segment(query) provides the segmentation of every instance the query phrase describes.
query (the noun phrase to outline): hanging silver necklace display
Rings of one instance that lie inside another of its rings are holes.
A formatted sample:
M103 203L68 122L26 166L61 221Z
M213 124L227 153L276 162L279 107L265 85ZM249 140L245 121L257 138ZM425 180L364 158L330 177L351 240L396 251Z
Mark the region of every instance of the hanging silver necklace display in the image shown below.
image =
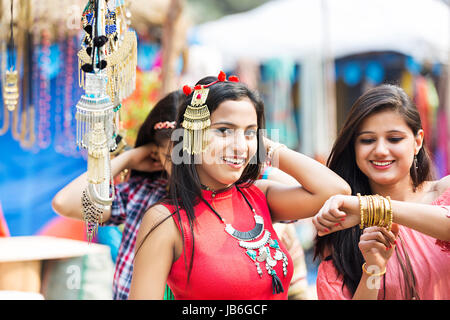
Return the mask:
M209 208L220 220L225 226L225 231L234 238L239 240L238 245L246 250L245 252L255 265L260 278L262 278L263 274L260 263L264 264L267 272L272 278L273 294L284 292L284 289L281 282L274 269L278 261L282 261L283 267L283 274L286 278L287 273L288 259L286 255L281 249L277 240L271 239L271 233L267 230L264 229L264 219L259 215L256 212L239 187L235 187L241 194L253 213L255 222L255 226L250 231L240 231L235 229L231 224L227 224L217 211L204 199L202 199ZM213 191L208 188L204 188L212 192L213 199L217 191ZM263 233L263 236L259 240L252 242L251 241L259 238Z

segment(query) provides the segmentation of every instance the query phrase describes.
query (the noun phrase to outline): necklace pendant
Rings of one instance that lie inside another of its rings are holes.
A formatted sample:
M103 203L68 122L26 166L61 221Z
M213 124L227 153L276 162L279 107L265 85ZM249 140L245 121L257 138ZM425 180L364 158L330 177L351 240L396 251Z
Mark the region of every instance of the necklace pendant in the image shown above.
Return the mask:
M280 250L276 250L274 257L275 260L279 260L283 259L283 254Z
M258 262L262 262L266 261L267 257L267 253L265 249L264 251L265 248L260 248L259 251L259 257L258 255L257 260Z
M273 268L274 267L276 266L277 262L278 261L274 260L269 256L266 261L269 266Z
M288 259L286 255L283 252L283 273L285 277L287 274Z
M273 240L272 238L269 242L269 246L273 248L278 249L280 248L277 240Z
M244 232L237 230L230 224L226 224L225 229L225 231L233 237L241 241L250 241L254 240L260 236L263 233L264 229L264 221L262 217L258 215L254 215L255 224L254 228L248 231Z
M256 255L257 255L256 251L250 249L246 251L246 254L254 261L256 261Z
M240 246L246 249L253 249L255 250L260 248L264 246L270 239L271 234L269 231L265 230L265 232L262 238L259 240L255 242L251 242L241 241L239 243Z
M259 275L261 279L263 275L263 273L258 262L255 262L255 264L257 268L258 275Z

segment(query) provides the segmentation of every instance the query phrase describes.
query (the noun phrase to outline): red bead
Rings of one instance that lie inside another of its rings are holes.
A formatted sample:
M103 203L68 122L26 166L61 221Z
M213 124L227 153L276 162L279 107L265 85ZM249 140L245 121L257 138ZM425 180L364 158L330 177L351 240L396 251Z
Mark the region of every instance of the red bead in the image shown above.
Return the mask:
M226 74L222 71L221 70L218 76L218 80L221 81L225 81L226 79Z
M184 87L183 85L183 90L184 94L188 96L189 95L192 93L192 88L186 85Z

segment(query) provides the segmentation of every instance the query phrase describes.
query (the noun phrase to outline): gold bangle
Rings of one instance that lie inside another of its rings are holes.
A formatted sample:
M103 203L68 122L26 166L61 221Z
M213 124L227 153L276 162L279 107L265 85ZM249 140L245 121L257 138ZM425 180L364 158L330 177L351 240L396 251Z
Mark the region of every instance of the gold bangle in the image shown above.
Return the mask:
M389 216L388 212L389 208L389 204L388 200L384 197L383 196L384 210L384 220L383 227L387 227L389 222Z
M387 227L388 231L392 231L391 230L393 219L393 213L391 200L390 196L385 197L388 199L389 205L388 216L389 214L389 223Z
M373 226L373 222L374 218L375 210L373 199L371 195L369 195L368 198L368 200L370 204L370 209L368 222L367 226L369 227Z
M374 207L374 213L373 217L372 226L377 226L378 222L378 216L379 212L378 211L379 207L376 196L375 195L371 195Z
M364 196L366 204L365 219L364 224L366 228L369 226L369 222L371 211L371 206L370 201L368 196Z
M376 198L377 206L377 220L375 225L379 227L381 227L383 223L383 207L381 198L382 197L377 194L375 197Z
M287 147L283 144L277 143L278 144L274 147L270 145L268 148L266 156L266 165L268 166L272 166L272 161L276 151L281 148L285 148Z
M371 210L370 202L368 196L364 196L365 203L366 205L365 210L364 225L366 229L369 225L369 219L371 211Z
M358 201L359 201L360 211L361 222L360 225L360 229L364 229L364 211L361 195L360 193L357 193Z
M362 266L362 268L363 272L367 274L367 275L374 276L380 276L385 274L386 272L386 267L383 272L379 273L369 273L366 269L366 264L365 262Z
M385 223L385 212L386 208L385 207L384 198L382 196L378 196L378 200L380 205L380 220L378 226L383 227Z

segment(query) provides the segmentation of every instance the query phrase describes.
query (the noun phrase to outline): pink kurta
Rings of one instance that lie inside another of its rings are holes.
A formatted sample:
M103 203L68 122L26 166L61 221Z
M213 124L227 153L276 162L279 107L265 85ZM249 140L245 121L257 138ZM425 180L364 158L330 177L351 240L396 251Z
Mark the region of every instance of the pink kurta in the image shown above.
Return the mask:
M409 256L416 279L416 288L421 300L450 300L450 252L445 249L448 244L409 228L399 225L399 235L403 240L403 244ZM321 262L319 269L316 283L318 299L336 300L351 299L352 295L346 287L342 288L343 280L342 276L338 274L331 260ZM403 276L397 256L394 252L388 262L386 276L386 299L391 300L400 300L404 299L402 287L404 289ZM435 205L450 205L450 188L432 203ZM379 292L378 299L383 299L383 280L381 280L381 287ZM404 253L398 239L397 239L398 249L404 258Z

